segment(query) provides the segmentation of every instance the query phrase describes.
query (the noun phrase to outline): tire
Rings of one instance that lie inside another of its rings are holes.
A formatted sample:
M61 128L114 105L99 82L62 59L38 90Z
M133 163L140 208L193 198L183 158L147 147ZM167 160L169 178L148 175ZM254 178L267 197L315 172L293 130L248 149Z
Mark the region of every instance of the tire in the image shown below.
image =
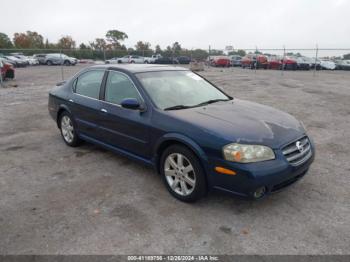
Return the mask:
M50 60L49 59L46 63L46 65L50 66L53 65L52 61Z
M66 66L70 66L71 65L70 61L66 60L65 62L64 60L64 65Z
M160 165L160 171L166 187L170 194L179 200L185 202L194 202L205 196L207 192L207 185L204 171L196 155L186 147L179 145L174 145L167 148L162 155Z
M148 64L149 62L147 60L143 63Z
M136 62L132 60L130 63L133 64Z
M71 114L66 111L64 111L64 112L60 114L58 124L59 122L59 127L60 129L62 138L67 145L71 147L77 147L81 142L75 130L76 130L76 126L71 115Z

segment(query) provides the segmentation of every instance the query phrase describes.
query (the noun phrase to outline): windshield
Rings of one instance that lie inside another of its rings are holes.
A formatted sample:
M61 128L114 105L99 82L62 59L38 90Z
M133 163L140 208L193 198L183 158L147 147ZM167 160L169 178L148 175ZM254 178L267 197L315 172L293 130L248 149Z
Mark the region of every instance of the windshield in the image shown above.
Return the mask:
M201 77L189 71L163 71L159 72L148 72L136 74L138 78L151 98L158 108L165 109L176 106L192 107L211 100L229 100L230 98Z

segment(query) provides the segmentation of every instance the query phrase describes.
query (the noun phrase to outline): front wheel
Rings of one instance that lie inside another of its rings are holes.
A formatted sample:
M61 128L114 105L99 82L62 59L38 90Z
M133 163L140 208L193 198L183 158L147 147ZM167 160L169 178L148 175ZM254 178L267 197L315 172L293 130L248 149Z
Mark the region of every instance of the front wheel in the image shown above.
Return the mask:
M176 198L185 202L193 202L201 198L206 194L207 190L206 180L204 171L198 159L190 150L183 146L177 145L173 145L166 149L161 158L161 173L165 184L169 192Z
M67 112L63 112L60 116L59 121L59 125L61 132L62 137L64 141L68 146L75 147L79 145L81 141L77 135L74 123L72 119L72 116Z

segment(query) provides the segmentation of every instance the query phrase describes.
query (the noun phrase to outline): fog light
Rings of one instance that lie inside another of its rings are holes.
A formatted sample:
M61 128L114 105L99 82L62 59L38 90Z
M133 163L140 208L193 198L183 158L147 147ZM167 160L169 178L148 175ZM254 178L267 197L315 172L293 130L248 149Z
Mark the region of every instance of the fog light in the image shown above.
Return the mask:
M257 199L263 197L265 195L266 191L266 187L261 187L259 188L255 191L253 196Z

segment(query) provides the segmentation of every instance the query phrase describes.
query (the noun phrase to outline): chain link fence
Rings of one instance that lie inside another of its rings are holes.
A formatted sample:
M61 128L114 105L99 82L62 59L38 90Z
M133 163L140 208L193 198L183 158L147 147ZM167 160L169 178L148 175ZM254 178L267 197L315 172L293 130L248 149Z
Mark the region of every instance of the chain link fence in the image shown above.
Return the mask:
M210 61L216 57L225 57L231 59L231 55L238 55L242 56L250 54L254 56L259 55L267 57L267 63L271 63L272 59L279 59L282 64L280 67L282 77L284 71L288 69L284 63L288 57L302 57L307 58L310 64L316 65L308 69L315 75L319 69L318 64L321 60L336 64L350 58L350 48L320 48L317 46L314 48L289 48L285 46L278 48L235 48L219 49L208 46L207 49L200 48L182 49L167 49L157 52L151 49L143 50L135 50L131 48L127 49L116 49L112 50L102 49L98 50L89 48L83 49L0 49L0 57L3 61L12 63L15 67L22 65L17 65L15 61L8 61L15 56L21 59L21 55L32 58L37 57L41 65L48 65L47 61L39 59L41 54L44 58L46 54L55 54L59 56L62 62L56 67L59 72L61 80L65 80L64 69L64 56L76 58L79 63L90 64L98 63L103 64L106 60L114 58L120 58L129 55L135 55L143 57L148 57L159 54L164 57L169 57L173 62L175 58L182 57L187 57L191 60L202 62L207 66L212 66ZM257 70L259 69L257 61L251 68ZM0 84L3 85L3 80L0 76ZM347 68L346 70L350 70L350 60ZM264 69L273 69L269 66ZM27 65L32 65L27 60ZM336 67L333 69L340 69Z

